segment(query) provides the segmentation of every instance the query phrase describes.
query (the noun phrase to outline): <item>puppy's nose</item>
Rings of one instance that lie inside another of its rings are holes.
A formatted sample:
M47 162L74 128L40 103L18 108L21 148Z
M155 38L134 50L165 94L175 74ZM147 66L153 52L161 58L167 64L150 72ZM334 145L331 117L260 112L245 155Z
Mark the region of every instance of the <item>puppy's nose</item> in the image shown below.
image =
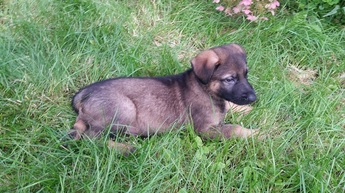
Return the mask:
M253 103L256 99L256 95L253 93L248 93L250 94L246 93L242 95L242 99L251 103L252 101Z

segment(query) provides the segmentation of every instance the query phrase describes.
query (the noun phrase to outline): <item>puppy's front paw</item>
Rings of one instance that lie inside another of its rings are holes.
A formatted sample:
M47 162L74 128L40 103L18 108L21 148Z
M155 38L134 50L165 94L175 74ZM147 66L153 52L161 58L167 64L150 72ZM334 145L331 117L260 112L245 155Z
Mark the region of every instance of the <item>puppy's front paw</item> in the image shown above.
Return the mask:
M259 131L259 129L250 129L242 127L238 125L234 125L232 131L232 136L237 137L243 138L247 138L251 136L255 136L258 135Z
M129 156L130 154L135 153L133 152L137 149L135 147L129 144L127 144L116 142L112 140L109 140L108 143L108 148L113 149L114 149L121 154L125 156Z

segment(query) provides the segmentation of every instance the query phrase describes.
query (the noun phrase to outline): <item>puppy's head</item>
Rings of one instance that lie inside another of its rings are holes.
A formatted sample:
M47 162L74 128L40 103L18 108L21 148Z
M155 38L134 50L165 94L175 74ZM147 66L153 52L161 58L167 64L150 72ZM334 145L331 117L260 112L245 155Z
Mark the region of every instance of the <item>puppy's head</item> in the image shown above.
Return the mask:
M209 91L218 96L224 99L232 102L239 105L243 105L251 103L255 101L256 97L255 92L253 88L249 83L247 79L248 69L246 63L246 54L244 49L240 46L236 44L229 44L209 49L202 52L192 59L191 63L194 72L196 76L202 83L206 85Z

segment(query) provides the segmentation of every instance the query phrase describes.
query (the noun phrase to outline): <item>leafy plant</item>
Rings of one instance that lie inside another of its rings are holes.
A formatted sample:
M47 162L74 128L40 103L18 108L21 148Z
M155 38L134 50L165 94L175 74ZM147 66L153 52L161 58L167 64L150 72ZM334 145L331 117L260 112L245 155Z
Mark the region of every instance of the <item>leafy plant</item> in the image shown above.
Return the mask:
M235 16L242 15L246 16L246 19L251 21L264 20L268 20L268 17L266 17L268 14L275 15L276 8L280 6L280 3L276 0L264 0L260 1L246 0L225 0L221 2L220 0L215 0L212 2L220 5L216 7L216 10L223 12L227 15L230 16Z
M317 15L319 18L323 18L327 20L327 19L336 24L339 24L344 25L345 23L345 1L335 0L299 0L295 1L282 1L282 4L285 4L287 7L289 12L296 12L307 11L311 14Z

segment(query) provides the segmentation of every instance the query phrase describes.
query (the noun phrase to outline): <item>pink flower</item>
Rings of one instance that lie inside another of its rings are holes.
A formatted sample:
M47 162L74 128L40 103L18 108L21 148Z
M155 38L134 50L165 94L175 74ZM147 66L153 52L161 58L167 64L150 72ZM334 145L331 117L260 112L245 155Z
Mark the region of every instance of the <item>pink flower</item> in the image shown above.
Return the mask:
M230 8L226 8L224 12L226 15L231 15L229 16L233 15L231 13L231 9Z
M242 10L243 13L247 15L248 15L252 12L249 10Z
M254 21L255 21L259 18L257 16L251 15L247 15L247 20Z
M216 9L216 10L220 11L224 11L222 10L226 9L222 6L218 6Z
M276 0L275 0L271 3L266 5L265 8L272 10L278 8L276 7L280 6L280 3Z
M261 17L255 15L261 14L265 14L270 13L275 16L276 9L280 6L279 0L237 0L235 1L231 0L225 1L223 0L221 4L226 3L226 7L220 4L221 0L214 0L211 2L218 4L216 8L215 9L219 11L224 12L224 14L229 16L238 15L243 15L245 16L247 20L252 21L264 20L268 20L268 18L266 17ZM229 4L233 4L230 7ZM264 6L264 9L262 9L262 6ZM238 2L240 3L235 3L233 2Z
M239 4L239 5L243 5L248 6L252 4L252 0L242 0Z
M241 11L239 7L237 6L233 8L233 12L236 14L240 12Z

